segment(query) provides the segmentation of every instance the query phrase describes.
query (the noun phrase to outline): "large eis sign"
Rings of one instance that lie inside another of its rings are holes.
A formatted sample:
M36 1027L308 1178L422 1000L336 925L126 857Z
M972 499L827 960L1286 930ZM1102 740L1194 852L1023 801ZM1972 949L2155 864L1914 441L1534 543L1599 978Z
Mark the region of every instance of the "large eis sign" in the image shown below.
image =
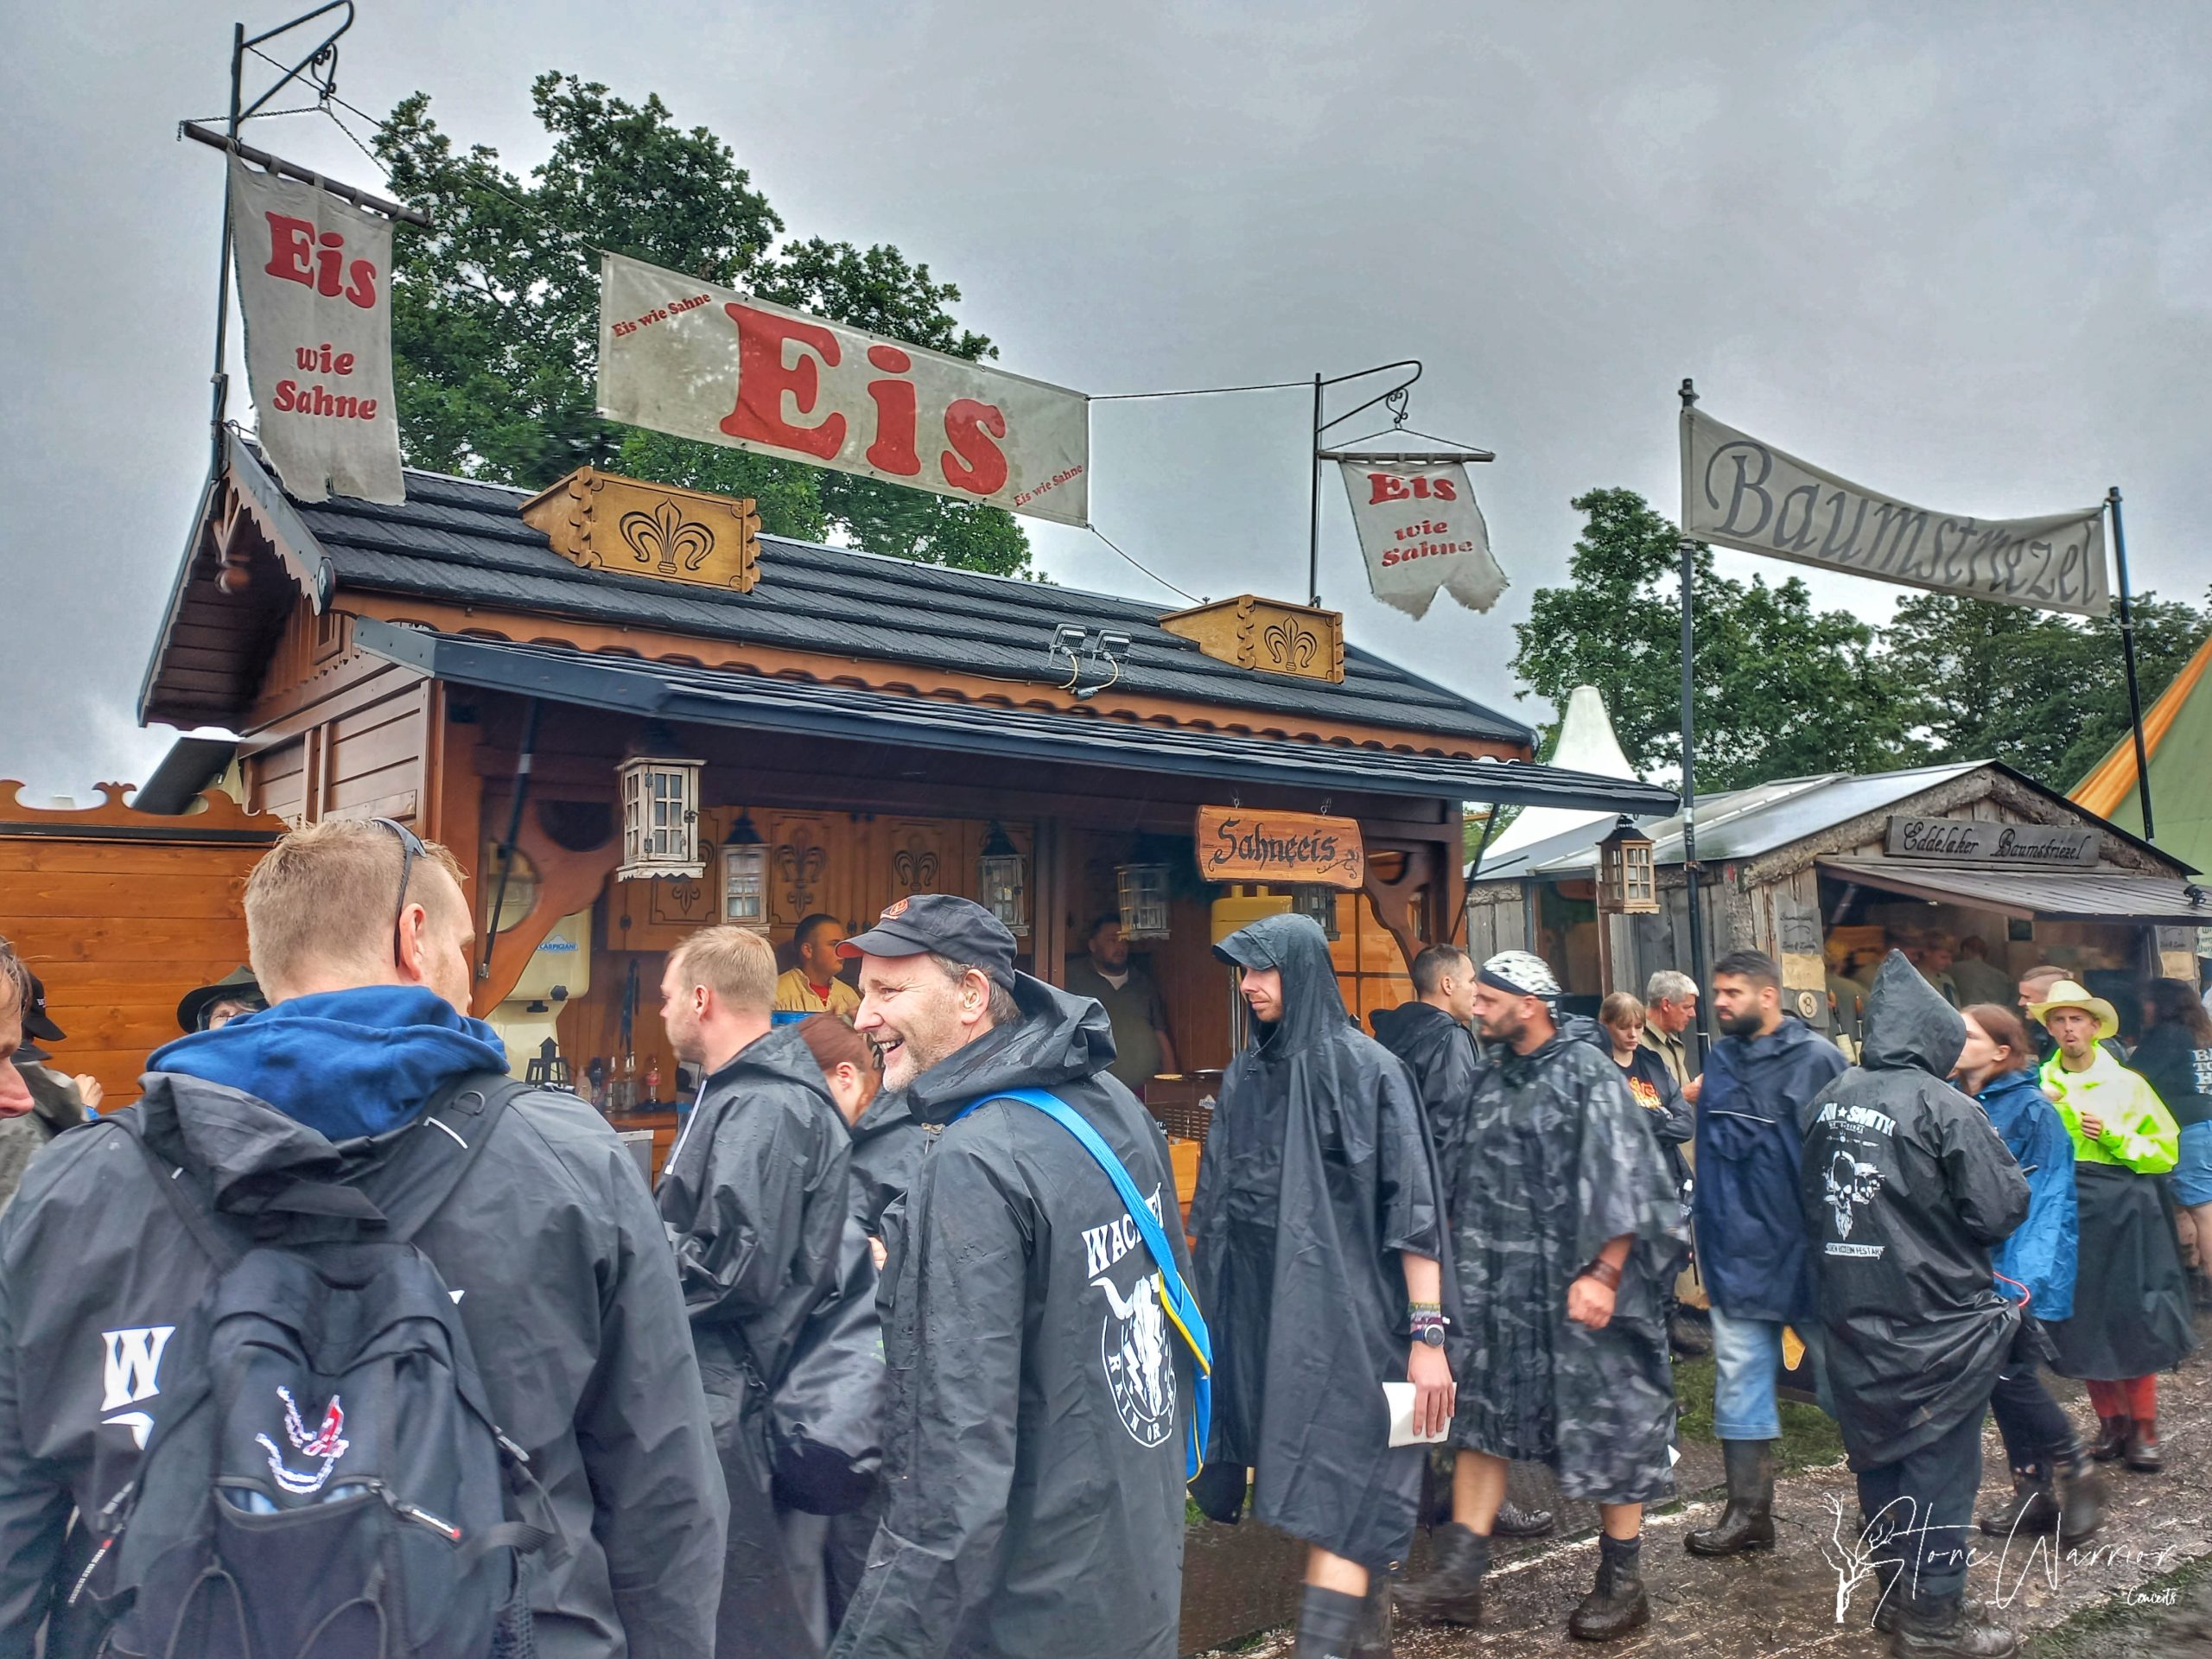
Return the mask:
M613 253L602 254L598 404L603 416L681 436L792 459L1077 525L1087 524L1087 400L1082 394L793 311Z

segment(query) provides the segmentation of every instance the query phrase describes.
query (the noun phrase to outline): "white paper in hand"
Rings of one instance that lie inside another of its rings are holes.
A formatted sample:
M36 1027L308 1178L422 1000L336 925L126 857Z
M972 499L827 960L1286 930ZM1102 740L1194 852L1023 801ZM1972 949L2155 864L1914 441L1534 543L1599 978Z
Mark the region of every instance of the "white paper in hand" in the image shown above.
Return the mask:
M1443 1442L1449 1432L1449 1420L1433 1433L1416 1433L1413 1421L1416 1395L1416 1386L1410 1382L1385 1382L1382 1386L1389 1412L1389 1446L1394 1447Z

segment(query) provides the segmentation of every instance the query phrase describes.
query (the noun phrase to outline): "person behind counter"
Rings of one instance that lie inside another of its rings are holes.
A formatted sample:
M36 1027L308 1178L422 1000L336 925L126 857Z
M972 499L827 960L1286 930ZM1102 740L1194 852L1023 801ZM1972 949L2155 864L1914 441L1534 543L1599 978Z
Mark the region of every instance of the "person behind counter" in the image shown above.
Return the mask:
M1109 1020L1116 1051L1110 1074L1140 1095L1154 1075L1178 1071L1175 1051L1168 1027L1164 1001L1156 983L1145 968L1132 963L1119 915L1109 914L1096 918L1088 938L1088 957L1067 964L1066 988L1071 995L1098 1001Z
M854 988L838 976L842 959L838 950L845 938L844 928L836 917L818 912L804 917L794 929L793 940L796 964L776 980L773 1010L781 1014L832 1014L849 1020L859 1007L860 996Z

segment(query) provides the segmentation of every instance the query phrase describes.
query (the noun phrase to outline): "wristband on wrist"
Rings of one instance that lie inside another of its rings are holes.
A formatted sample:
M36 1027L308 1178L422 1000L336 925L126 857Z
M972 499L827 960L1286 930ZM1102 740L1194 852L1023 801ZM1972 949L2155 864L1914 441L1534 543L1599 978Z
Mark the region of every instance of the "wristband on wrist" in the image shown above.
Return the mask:
M1615 1290L1618 1288L1622 1276L1620 1268L1611 1262L1599 1259L1592 1262L1583 1271L1584 1275L1595 1278L1608 1289Z

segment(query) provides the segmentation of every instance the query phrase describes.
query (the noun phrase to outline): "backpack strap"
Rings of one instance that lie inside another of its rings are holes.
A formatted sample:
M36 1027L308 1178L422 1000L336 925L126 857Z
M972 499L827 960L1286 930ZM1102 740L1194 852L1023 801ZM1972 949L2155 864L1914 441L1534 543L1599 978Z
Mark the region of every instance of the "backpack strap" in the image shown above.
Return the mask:
M459 1144L460 1156L442 1158L426 1185L408 1193L416 1217L407 1224L391 1227L382 1236L397 1243L407 1243L442 1209L480 1156L499 1117L516 1099L531 1090L531 1086L502 1071L470 1073L448 1084L437 1093L416 1123L416 1134L430 1134Z
M1210 1334L1203 1315L1180 1274L1164 1228L1152 1212L1122 1162L1086 1119L1058 1096L1039 1089L1005 1090L969 1103L955 1116L954 1122L993 1100L1008 1099L1031 1106L1065 1128L1109 1177L1157 1268L1164 1312L1190 1351L1195 1363L1192 1442L1186 1448L1186 1479L1195 1478L1203 1465L1210 1433L1211 1352Z

